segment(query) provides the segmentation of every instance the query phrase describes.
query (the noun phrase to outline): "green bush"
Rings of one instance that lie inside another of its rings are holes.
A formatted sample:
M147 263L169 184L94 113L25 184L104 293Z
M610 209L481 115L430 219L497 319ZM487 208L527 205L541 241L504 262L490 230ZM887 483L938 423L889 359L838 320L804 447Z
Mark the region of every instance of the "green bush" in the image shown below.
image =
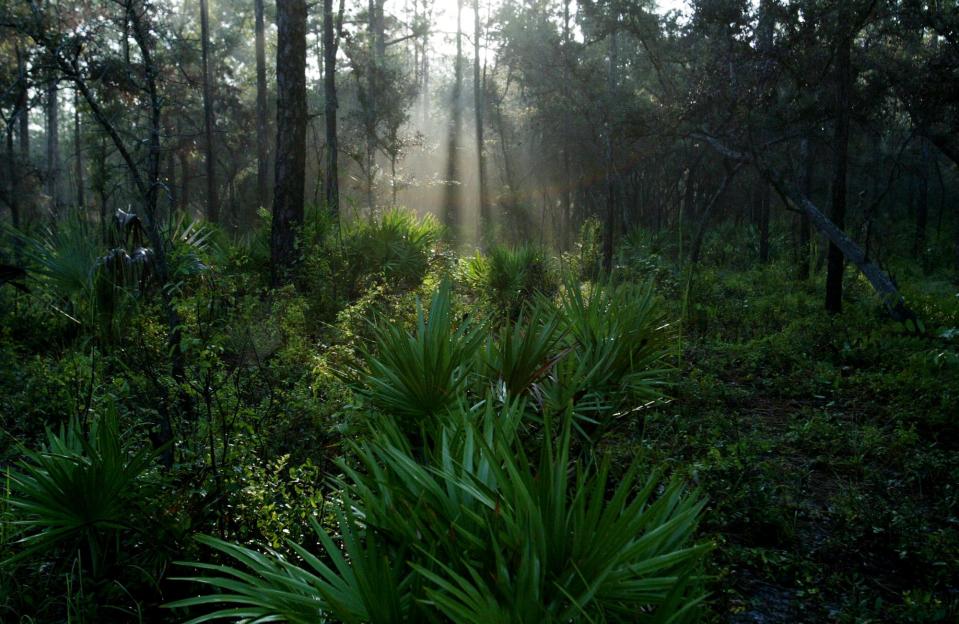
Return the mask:
M616 418L625 414L618 411L623 408L640 408L650 401L660 398L669 373L669 367L666 361L672 333L662 314L650 284L640 286L628 283L618 285L595 283L584 288L577 284L567 284L562 293L560 307L568 354L557 362L554 375L543 391L544 409L559 414L571 408L576 416L577 427L587 436L593 438L607 430Z
M601 621L612 622L694 622L703 597L697 574L707 546L691 543L704 502L674 482L662 488L654 475L641 484L635 467L614 485L609 482L609 462L570 469L571 420L567 418L555 441L548 427L537 460L530 457L516 433L524 410L515 404L496 412L489 403L477 413L454 414L437 432L437 443L423 463L416 461L397 433L384 430L372 441L355 447L363 471L345 465L337 527L342 545L314 522L323 558L291 543L300 561L290 560L270 550L265 554L212 538L202 540L234 561L234 565L193 564L206 574L187 579L215 587L219 592L174 603L173 607L215 605L221 609L191 620L196 623L227 617L310 623L330 617L340 621L378 623L444 621L468 623Z
M497 394L512 398L518 397L534 389L535 385L546 378L557 361L563 358L566 351L558 347L563 335L560 317L546 300L541 299L534 304L523 308L514 322L506 324L495 335L488 338L483 354L484 372L488 381L495 385Z
M482 326L465 321L455 328L451 316L451 286L446 281L433 295L428 318L418 301L415 333L411 334L395 323L380 322L375 329L375 350L365 351L365 368L354 382L356 392L382 413L391 415L401 420L406 431L417 435L437 417L461 400L475 362L475 355L483 339Z
M164 496L149 475L157 453L147 449L136 451L121 440L130 435L120 431L115 415L108 414L94 420L86 434L75 419L57 432L49 432L46 447L41 451L24 450L21 460L7 474L8 491L4 499L4 529L0 573L16 581L0 597L0 604L30 616L50 614L50 621L101 621L115 618L120 612L135 613L145 603L156 600L157 583L179 541L179 531L164 505Z
M428 271L431 260L436 253L436 246L442 237L442 228L432 216L420 217L409 211L391 210L379 217L368 221L358 220L345 228L343 234L343 253L349 281L355 293L361 292L371 278L379 276L390 286L399 290L415 288L422 282Z
M546 249L535 245L527 244L517 247L493 246L487 255L477 254L466 261L465 268L466 281L475 288L493 307L496 312L514 319L526 301L531 301L535 295L552 296L557 291L558 281L550 257Z

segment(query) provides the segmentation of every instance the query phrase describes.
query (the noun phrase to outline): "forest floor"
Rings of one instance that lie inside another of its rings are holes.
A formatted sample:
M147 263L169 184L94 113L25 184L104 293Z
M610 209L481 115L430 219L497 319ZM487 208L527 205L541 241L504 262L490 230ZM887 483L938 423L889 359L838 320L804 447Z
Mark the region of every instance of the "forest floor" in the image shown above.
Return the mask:
M793 622L945 622L959 616L959 556L959 449L955 411L958 399L954 343L933 332L918 337L881 320L854 301L840 319L820 313L814 285L794 299L782 293L764 296L742 276L715 276L716 286L692 318L673 402L650 413L627 445L643 445L652 465L671 466L689 475L710 499L702 532L718 546L712 560L712 621L734 624L769 624ZM751 277L761 283L769 277L756 273Z

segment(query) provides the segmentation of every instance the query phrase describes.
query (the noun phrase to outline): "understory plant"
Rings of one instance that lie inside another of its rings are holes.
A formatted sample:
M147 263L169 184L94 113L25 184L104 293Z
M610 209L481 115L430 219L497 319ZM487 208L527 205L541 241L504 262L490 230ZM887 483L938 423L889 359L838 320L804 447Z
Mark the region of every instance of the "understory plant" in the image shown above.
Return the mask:
M514 320L497 325L466 318L455 324L451 314L451 288L444 283L433 297L428 318L420 305L414 332L382 319L376 325L372 347L365 351L364 366L352 379L356 392L374 412L395 418L406 432L424 432L436 419L459 404L477 402L492 388L499 401L529 396L528 408L540 422L546 414L558 415L572 410L575 430L593 441L610 429L620 417L643 408L662 397L671 370L666 361L671 335L651 286L626 283L618 285L603 282L586 285L566 284L557 305L543 295L523 306Z
M231 561L225 564L193 563L202 573L184 579L212 587L215 592L176 602L171 607L213 606L215 610L195 617L192 624L219 619L302 623L324 621L387 623L425 622L687 622L696 620L702 594L698 570L708 546L692 542L704 501L675 481L663 484L656 474L641 480L637 463L613 484L608 460L574 465L571 459L572 415L555 427L547 422L539 445L529 452L520 434L527 410L517 402L496 408L489 400L471 409L456 410L439 423L423 461L413 456L409 442L389 418L379 422L373 439L354 445L360 466L343 463L335 533L313 523L322 552L316 555L300 545L289 544L298 557L288 558L275 551L261 552L210 537L201 540Z
M423 281L442 235L442 228L436 220L429 216L421 218L411 211L391 210L372 220L358 220L346 227L342 237L345 265L351 273L348 277L354 287L361 290L364 282L372 276L379 276L392 286L400 290L414 288Z
M633 411L639 410L662 397L670 372L667 360L672 333L662 314L651 284L597 282L583 286L573 283L567 283L560 296L560 308L567 350L565 356L558 360L547 383L542 384L541 399L543 412L559 413L571 408L575 417L575 426L588 437L594 438L610 428L616 419Z
M406 430L416 431L429 424L431 419L439 416L452 407L462 398L475 362L475 355L483 340L482 325L465 321L454 328L451 309L451 286L445 281L433 296L428 315L418 301L415 331L411 333L396 324L382 320L375 326L374 349L364 352L364 369L355 381L357 393L382 413L389 414L402 421Z
M558 283L550 257L545 248L530 243L514 247L495 245L485 255L480 253L467 260L465 266L466 281L472 285L491 305L496 313L507 318L516 318L524 303L531 300L538 295L552 296L556 292Z
M49 585L51 602L66 601L62 607L77 620L101 621L107 611L114 613L139 609L138 604L153 592L174 544L161 515L144 504L150 499L155 506L158 492L148 477L158 452L150 449L135 450L125 442L114 413L110 412L93 419L87 428L75 418L56 431L48 431L47 445L41 450L23 449L21 460L7 472L3 542L0 546L4 558L0 563L4 575L25 574L28 579L39 569L43 573L26 583ZM77 603L77 596L85 596L85 604Z

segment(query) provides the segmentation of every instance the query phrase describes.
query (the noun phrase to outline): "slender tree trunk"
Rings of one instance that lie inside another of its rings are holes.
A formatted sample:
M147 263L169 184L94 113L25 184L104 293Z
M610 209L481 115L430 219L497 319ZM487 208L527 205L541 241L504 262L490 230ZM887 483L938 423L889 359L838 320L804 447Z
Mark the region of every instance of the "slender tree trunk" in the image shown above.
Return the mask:
M7 201L11 214L11 220L13 227L19 229L20 225L19 194L19 173L17 170L17 161L14 150L14 142L13 138L14 130L14 124L12 119L6 128L6 159L7 169L6 173L7 181Z
M337 116L338 103L336 88L336 58L339 34L339 24L343 14L344 0L340 0L337 22L335 24L332 10L333 0L324 0L323 30L324 44L324 85L325 107L326 145L327 154L326 169L326 206L335 220L339 218L338 153Z
M26 59L18 44L16 47L16 53L18 68L18 79L20 82L20 89L18 94L19 128L18 138L21 163L21 167L26 167L30 160L29 104Z
M845 228L849 129L849 101L851 85L851 55L852 37L851 33L844 36L839 45L836 63L836 98L835 109L836 115L833 145L833 168L832 201L830 221L841 230ZM842 312L843 275L845 262L842 250L832 241L829 246L825 306L828 311L835 313ZM847 27L844 19L839 27Z
M82 149L81 130L81 125L79 107L79 95L76 89L74 91L74 142L75 174L77 205L81 210L85 205Z
M167 196L167 212L166 217L168 222L176 212L178 207L177 203L178 199L176 172L176 150L174 146L167 146L166 151L166 164L165 185ZM167 118L167 132L172 136L172 129L169 125L169 118Z
M52 215L56 218L60 212L61 202L59 178L60 174L59 135L59 110L57 77L52 77L48 85L46 95L46 190L51 202Z
M257 152L257 198L258 206L265 209L269 209L268 150L267 93L265 51L265 29L264 6L263 0L254 0L255 20L255 48L257 91L256 110Z
M368 0L368 45L369 63L367 79L366 160L366 183L367 206L371 219L374 213L374 188L377 114L377 74L379 70L378 63L378 0Z
M202 86L204 118L205 154L206 161L207 205L206 213L208 220L214 223L219 222L219 202L216 175L214 134L215 130L212 89L212 78L210 70L210 43L208 5L208 0L200 0L201 20Z
M420 55L420 45L419 37L414 36L413 41L413 84L419 87L421 78ZM411 27L411 34L415 35L419 24L419 4L418 0L413 0L413 15Z
M758 196L759 244L759 262L766 265L769 261L769 239L770 217L770 186L763 182Z
M718 205L740 167L733 168L735 169L728 170L719 187L704 207L701 214L699 226L690 246L690 264L695 265L700 261L703 241L707 230L711 215L716 205Z
M277 132L273 216L271 237L272 283L277 286L289 280L289 271L296 263L296 237L304 217L304 209L307 111L306 102L306 0L277 0Z
M461 17L463 0L457 0L457 20L456 51L452 97L451 122L448 130L446 183L444 195L444 223L447 228L449 236L454 240L458 240L460 236L460 228L462 205L462 194L460 186L459 163L459 140L462 130L462 104L461 100L462 84L462 36Z
M810 275L811 230L809 217L805 212L800 215L799 233L798 268L797 276L799 280L804 281L808 280ZM804 138L802 144L802 150L804 162L804 170L801 188L805 196L811 198L813 190L814 167L815 163L811 143L808 138Z
M480 0L474 0L474 59L473 74L476 144L478 163L479 211L479 241L484 246L490 242L492 233L491 229L492 225L486 177L486 160L484 134L483 103L484 99L480 60L480 37L481 33L480 10Z
M612 271L614 246L614 239L617 218L616 207L616 189L613 159L613 129L612 110L615 100L615 93L617 89L618 41L617 31L614 29L609 36L609 53L608 62L607 93L608 101L606 113L605 142L606 213L603 246L603 267L608 272Z
M571 246L574 238L573 227L571 179L572 180L570 157L571 147L568 132L562 132L563 149L563 190L562 197L563 209L561 247L567 249ZM570 13L570 0L564 0L563 7L563 85L564 107L569 108L569 50L571 42ZM568 113L564 113L567 125L572 123Z
M179 161L181 176L180 205L184 211L189 211L191 198L191 180L192 172L188 150L181 150L179 154Z
M912 252L914 258L921 258L925 251L928 220L928 204L929 170L930 151L927 141L921 140L921 147L920 170L918 180L918 192L916 196L916 215L915 233Z

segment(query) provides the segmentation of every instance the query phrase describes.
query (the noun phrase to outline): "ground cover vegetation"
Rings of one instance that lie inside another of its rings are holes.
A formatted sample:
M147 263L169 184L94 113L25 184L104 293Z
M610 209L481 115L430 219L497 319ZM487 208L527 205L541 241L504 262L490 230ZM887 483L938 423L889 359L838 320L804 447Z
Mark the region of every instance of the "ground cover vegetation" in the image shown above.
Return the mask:
M0 470L0 619L4 622L684 623L954 622L959 618L959 240L956 107L959 15L950 3L872 0L697 0L687 3L483 0L196 2L0 0Z

